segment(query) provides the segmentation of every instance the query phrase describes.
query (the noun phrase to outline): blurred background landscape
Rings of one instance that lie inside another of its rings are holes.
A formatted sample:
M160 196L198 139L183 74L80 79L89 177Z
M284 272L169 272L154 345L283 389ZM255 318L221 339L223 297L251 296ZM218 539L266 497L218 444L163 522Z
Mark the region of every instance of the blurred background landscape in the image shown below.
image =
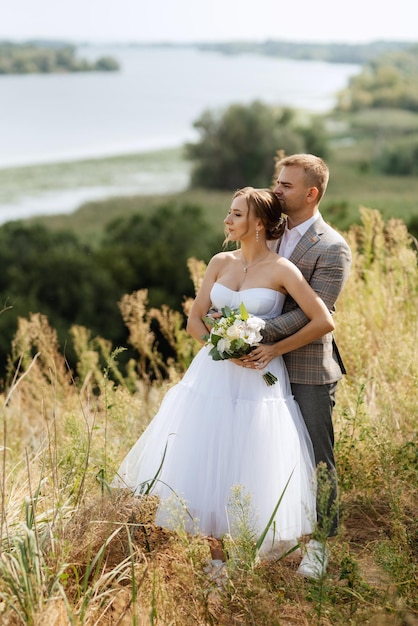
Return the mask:
M265 624L407 626L418 625L417 583L418 579L418 451L416 410L418 302L417 244L418 232L418 38L409 0L388 8L354 0L346 7L328 0L302 1L282 8L276 0L214 0L203 7L188 0L63 2L16 0L3 8L0 29L0 388L1 399L0 622L13 626L142 624L192 626ZM223 247L223 221L235 189L247 185L271 187L278 154L310 151L326 159L332 176L320 209L325 219L344 234L354 254L351 276L338 304L336 336L349 372L340 385L335 415L336 449L341 491L342 529L332 553L329 576L316 585L297 579L292 561L257 565L239 552L227 588L208 590L202 571L206 546L179 533L165 534L152 523L153 501L114 497L107 486L123 454L145 428L168 388L179 380L199 347L184 331L186 315L208 260Z
M325 112L334 106L337 92L346 85L349 77L360 69L357 64L288 59L277 56L246 52L230 54L215 50L203 50L198 46L91 46L74 48L74 58L93 63L100 58L115 60L116 71L53 71L33 73L34 64L19 64L20 73L1 75L2 103L0 161L1 171L0 220L23 217L34 213L74 211L83 201L113 195L130 195L183 190L188 187L190 164L178 150L187 141L198 137L193 125L205 109L219 110L233 103L247 104L256 99L272 106L287 106L312 112ZM153 150L166 150L164 169L158 165L159 155L154 155ZM22 170L9 170L12 165L35 165L39 167ZM49 46L44 53L56 54L57 49ZM50 166L57 162L66 163L60 168ZM149 153L146 160L137 153ZM116 155L125 158L105 160ZM21 75L26 66L29 74Z
M360 221L360 206L378 209L385 218L402 218L412 236L418 237L418 44L393 40L362 43L223 42L133 43L77 45L52 39L0 43L0 86L2 105L0 120L0 232L4 272L0 292L4 305L13 307L0 317L0 367L5 367L7 348L16 329L17 317L37 309L49 317L63 342L72 323L83 324L119 344L127 344L116 303L125 292L147 288L151 306L168 305L180 310L182 299L194 295L186 260L197 253L205 263L220 248L223 238L223 219L234 190L245 185L271 186L277 153L312 152L326 158L331 170L330 184L321 206L325 218L343 231ZM68 255L76 259L73 271L69 271ZM193 225L187 216L193 210Z

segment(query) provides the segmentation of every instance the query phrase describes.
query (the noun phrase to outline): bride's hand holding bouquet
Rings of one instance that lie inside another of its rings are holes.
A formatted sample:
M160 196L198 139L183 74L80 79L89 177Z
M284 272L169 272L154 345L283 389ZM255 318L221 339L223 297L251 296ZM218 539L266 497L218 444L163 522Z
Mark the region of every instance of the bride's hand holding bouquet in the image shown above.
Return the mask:
M262 341L261 331L265 325L265 321L257 316L251 315L247 312L245 305L242 302L238 310L227 307L222 308L222 317L215 319L211 317L205 317L204 322L210 329L210 333L204 337L206 345L210 347L209 354L214 360L238 359L247 354ZM273 385L278 379L270 372L267 372L262 375L267 385Z

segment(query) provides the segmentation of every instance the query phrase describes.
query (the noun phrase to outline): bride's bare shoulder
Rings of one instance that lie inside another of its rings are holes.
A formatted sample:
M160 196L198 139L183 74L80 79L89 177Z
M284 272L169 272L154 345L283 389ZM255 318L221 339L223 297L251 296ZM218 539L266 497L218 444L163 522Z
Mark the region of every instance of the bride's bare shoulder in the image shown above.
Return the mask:
M236 260L236 255L235 251L223 251L214 255L210 261L210 264L213 265L223 264L231 261Z

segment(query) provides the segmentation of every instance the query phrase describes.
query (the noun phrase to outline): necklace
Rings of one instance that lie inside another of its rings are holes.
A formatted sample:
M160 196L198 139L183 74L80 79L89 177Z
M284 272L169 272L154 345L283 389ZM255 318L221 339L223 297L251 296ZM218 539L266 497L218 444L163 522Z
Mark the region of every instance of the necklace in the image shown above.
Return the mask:
M262 257L249 265L245 265L243 261L242 257L240 257L240 260L243 266L244 275L245 274L246 274L248 269L252 267L265 259L269 255L270 251L269 249L266 254Z

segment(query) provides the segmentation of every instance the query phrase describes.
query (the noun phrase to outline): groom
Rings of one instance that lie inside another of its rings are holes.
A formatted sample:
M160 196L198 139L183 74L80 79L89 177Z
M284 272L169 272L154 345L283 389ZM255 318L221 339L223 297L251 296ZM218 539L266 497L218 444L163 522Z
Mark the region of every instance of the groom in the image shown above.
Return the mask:
M328 167L321 158L308 154L296 154L282 158L277 164L279 173L275 192L279 198L282 210L287 217L285 230L281 239L272 243L273 249L294 263L301 271L307 281L331 311L335 310L335 303L347 279L351 264L351 251L343 237L323 220L318 207L326 189L329 177ZM346 372L331 332L330 332L319 340L284 355L293 394L300 407L313 444L316 464L325 463L331 493L325 513L323 505L318 507L318 535L308 543L298 573L308 578L320 578L325 572L328 561L328 548L324 538L336 535L338 525L337 478L334 454L334 433L332 419L337 383ZM282 315L267 322L263 335L266 342L275 342L295 332L307 322L307 318L290 296L285 301Z

